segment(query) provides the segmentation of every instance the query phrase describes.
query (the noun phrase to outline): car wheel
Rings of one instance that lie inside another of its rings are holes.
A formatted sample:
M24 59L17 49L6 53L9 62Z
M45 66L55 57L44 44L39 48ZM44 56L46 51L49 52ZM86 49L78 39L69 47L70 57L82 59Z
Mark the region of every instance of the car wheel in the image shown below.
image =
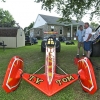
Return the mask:
M60 41L56 41L56 52L60 52L61 48Z
M45 41L42 41L41 44L41 52L45 52Z

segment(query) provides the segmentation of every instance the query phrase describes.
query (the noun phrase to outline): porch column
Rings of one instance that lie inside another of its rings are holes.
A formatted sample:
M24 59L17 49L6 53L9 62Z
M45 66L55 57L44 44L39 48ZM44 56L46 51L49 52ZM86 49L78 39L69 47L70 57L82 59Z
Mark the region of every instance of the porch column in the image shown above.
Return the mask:
M73 25L71 23L71 38L72 40L73 32Z
M63 29L64 30L62 26L62 33L63 37L64 35L63 31L64 33Z
M78 30L78 24L77 26L77 32Z

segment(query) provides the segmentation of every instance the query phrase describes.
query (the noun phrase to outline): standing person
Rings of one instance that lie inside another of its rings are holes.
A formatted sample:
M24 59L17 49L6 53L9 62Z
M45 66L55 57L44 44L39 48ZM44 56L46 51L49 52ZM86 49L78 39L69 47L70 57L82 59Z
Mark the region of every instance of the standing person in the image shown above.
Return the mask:
M91 38L92 34L92 30L89 26L89 23L87 21L84 25L85 31L85 33L83 37L84 43L84 50L86 51L86 55L89 59L90 57L90 55L92 51L92 43Z
M80 50L81 46L83 50L83 57L84 55L84 49L83 38L84 32L82 24L81 26L80 24L79 29L76 34L76 38L78 42L77 55L76 57L79 58Z

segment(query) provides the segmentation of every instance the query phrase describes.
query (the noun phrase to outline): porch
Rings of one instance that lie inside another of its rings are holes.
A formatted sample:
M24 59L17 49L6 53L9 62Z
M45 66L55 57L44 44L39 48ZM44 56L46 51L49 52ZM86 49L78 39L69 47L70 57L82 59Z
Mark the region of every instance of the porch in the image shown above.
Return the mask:
M81 24L68 24L64 26L64 30L63 33L64 31L64 36L65 36L67 40L76 40L76 33L78 29L79 25L83 25Z

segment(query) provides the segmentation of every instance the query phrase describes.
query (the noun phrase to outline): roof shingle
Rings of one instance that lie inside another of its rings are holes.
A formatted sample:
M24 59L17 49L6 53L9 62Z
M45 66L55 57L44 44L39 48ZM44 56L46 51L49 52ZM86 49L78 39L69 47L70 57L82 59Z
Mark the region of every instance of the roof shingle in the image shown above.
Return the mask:
M65 25L68 25L64 23L66 23L71 24L68 22L61 22L63 23L58 22L58 21L60 17L57 17L45 15L39 14L47 23L48 24L61 25L67 26ZM85 23L82 21L76 22L76 20L71 20L71 22L73 25L80 24L78 25L83 25Z
M17 32L18 28L0 28L0 37L16 37L17 36Z

